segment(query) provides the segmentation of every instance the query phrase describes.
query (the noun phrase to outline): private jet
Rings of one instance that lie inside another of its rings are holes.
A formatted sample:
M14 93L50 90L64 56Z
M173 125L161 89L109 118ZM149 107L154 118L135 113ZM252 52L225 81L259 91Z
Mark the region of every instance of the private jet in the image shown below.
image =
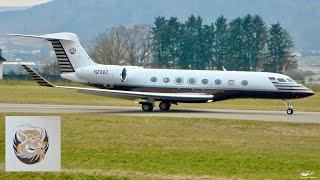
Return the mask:
M290 102L291 99L303 98L314 95L313 91L296 82L291 78L283 74L264 72L253 72L202 70L150 69L134 66L110 65L104 65L95 63L88 55L80 43L77 35L73 33L53 33L55 34L35 35L11 34L8 35L29 38L37 38L44 39L50 42L55 53L61 72L61 77L70 81L82 83L89 85L89 87L81 87L59 86L53 84L45 79L33 69L27 65L22 65L23 67L39 85L56 88L72 89L82 93L123 98L128 99L138 99L143 111L153 111L155 102L159 101L159 107L161 111L168 111L172 104L185 103L209 103L231 99L247 98L262 99L279 99L284 101L287 108L286 112L290 115L293 114L293 108Z

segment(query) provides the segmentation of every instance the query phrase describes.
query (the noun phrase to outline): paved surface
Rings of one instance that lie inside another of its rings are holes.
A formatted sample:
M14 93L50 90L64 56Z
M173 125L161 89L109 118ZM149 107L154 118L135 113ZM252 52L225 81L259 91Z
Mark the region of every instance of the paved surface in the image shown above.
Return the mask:
M215 109L174 109L168 112L160 112L158 109L153 112L143 112L140 107L106 106L75 105L58 105L36 104L0 104L0 112L17 112L24 113L22 112L45 113L100 113L114 115L142 116L159 117L187 117L206 118L227 119L250 120L270 121L285 122L315 123L320 123L320 112L297 112L293 115L288 115L283 111L267 111L245 110L237 110Z

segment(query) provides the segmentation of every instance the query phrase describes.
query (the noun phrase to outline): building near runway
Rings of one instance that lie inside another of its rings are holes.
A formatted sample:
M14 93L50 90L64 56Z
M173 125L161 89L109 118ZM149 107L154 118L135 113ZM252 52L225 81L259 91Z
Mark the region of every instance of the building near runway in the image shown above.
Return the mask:
M2 58L2 49L0 49L0 80L3 79L3 62L7 61L6 60L3 56Z

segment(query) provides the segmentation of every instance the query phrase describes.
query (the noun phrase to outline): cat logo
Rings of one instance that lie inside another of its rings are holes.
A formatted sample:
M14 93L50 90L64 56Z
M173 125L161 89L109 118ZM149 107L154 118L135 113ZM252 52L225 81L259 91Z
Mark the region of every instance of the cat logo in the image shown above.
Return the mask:
M69 51L71 54L75 54L76 52L76 48L70 48Z
M45 155L48 150L49 146L49 138L46 130L42 128L28 125L23 125L25 126L21 126L16 132L15 135L13 142L13 147L16 157L22 162L26 164L33 164L37 163L41 161L45 158Z

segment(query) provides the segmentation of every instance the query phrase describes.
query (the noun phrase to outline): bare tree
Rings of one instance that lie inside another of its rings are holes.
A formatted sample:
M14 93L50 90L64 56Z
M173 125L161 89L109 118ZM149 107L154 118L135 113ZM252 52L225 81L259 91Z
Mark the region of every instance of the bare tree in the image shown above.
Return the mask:
M127 64L141 66L147 65L150 63L151 39L150 27L146 25L136 25L129 28L122 26L107 28L103 33L99 34L90 50L90 55L96 62L104 64Z
M120 27L114 27L108 28L102 33L100 33L94 42L93 45L90 50L90 54L93 59L98 63L105 64L125 64L124 59L124 41L122 33L126 27L122 26L118 26Z
M151 39L150 26L146 25L136 25L131 28L127 28L123 33L125 41L124 45L125 51L125 58L129 64L134 65L141 66L146 65L149 63L150 57L151 43Z

